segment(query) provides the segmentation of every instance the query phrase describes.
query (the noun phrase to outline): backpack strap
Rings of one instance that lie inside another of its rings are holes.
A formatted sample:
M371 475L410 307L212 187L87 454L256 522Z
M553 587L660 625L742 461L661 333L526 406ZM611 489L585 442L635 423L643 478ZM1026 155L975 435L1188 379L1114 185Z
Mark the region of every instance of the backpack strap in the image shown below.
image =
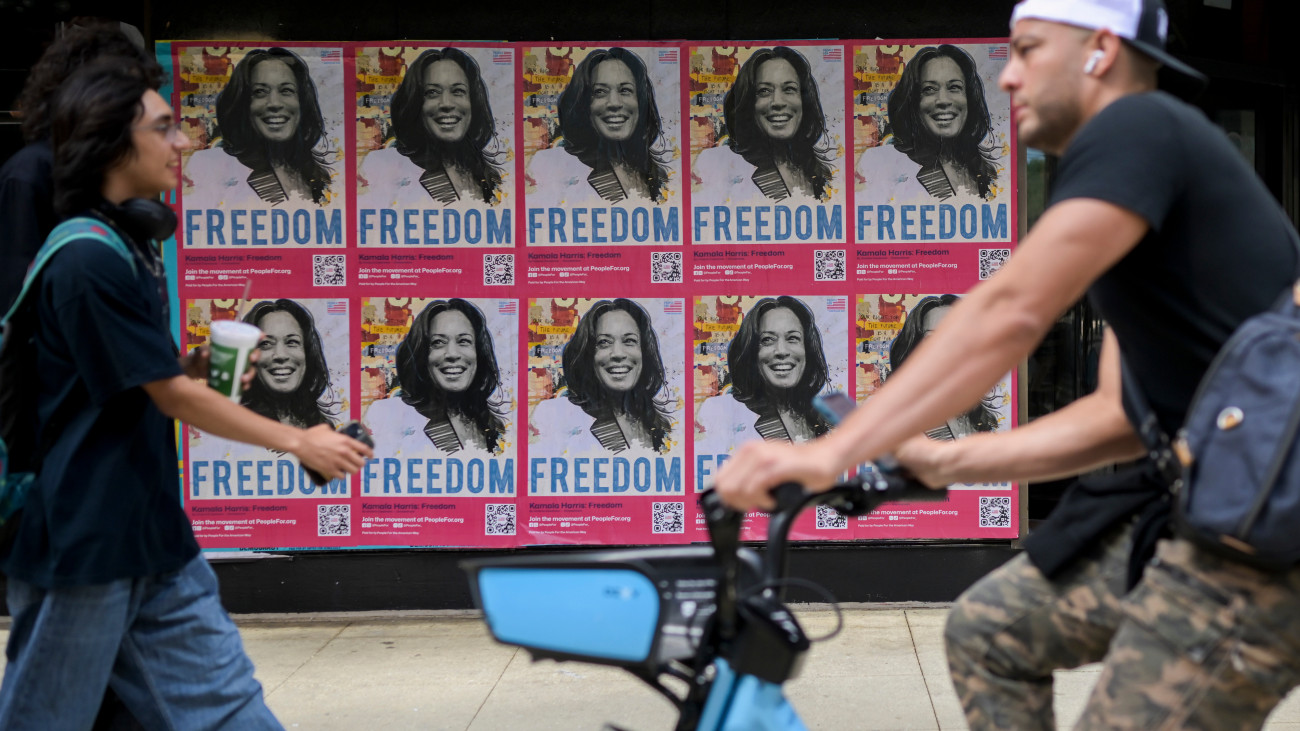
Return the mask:
M1163 430L1155 413L1121 351L1121 383L1123 408L1136 430L1140 440L1147 449L1152 462L1166 482L1172 486L1182 477L1181 464L1173 448L1169 435Z
M22 289L10 309L3 317L3 321L8 321L18 310L44 267L61 248L75 240L96 240L109 246L127 261L135 272L135 258L127 245L112 227L97 219L83 216L69 219L56 226L38 251L25 277Z

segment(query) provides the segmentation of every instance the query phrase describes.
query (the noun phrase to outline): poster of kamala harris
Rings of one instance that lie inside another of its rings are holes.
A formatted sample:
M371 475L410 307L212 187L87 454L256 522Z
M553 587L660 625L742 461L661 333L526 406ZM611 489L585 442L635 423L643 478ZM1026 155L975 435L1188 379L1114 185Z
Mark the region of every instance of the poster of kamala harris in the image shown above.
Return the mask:
M532 541L564 543L668 543L685 541L687 508L685 456L684 302L681 298L529 299L527 356L529 401L526 533Z
M804 442L827 433L832 427L813 407L813 399L820 394L848 389L847 302L844 296L696 296L693 303L694 455L694 492L702 491L736 448L747 441ZM807 533L808 515L799 520L795 535L802 538L852 538L845 523L818 511L815 523L826 530ZM742 527L747 536L762 538L762 525L750 514Z
M365 465L358 482L361 511L360 541L365 545L510 546L515 542L518 305L516 299L369 297L361 299L360 354L362 419L375 437L375 457Z
M360 246L510 246L514 244L515 174L514 48L497 44L480 46L457 45L386 47L361 45L356 47L357 239Z
M522 47L522 75L520 86L525 167L525 234L528 245L606 245L673 244L682 242L681 210L682 194L679 48L675 45L654 46Z
M947 500L940 504L886 505L868 515L853 518L857 538L1004 538L1017 536L1019 491L1013 482L952 484ZM875 392L906 364L912 352L937 328L961 297L952 293L914 294L856 294L855 340L856 400L860 403L870 399ZM1017 374L1011 371L998 381L979 401L926 432L928 439L943 441L961 439L975 434L1006 431L1015 427L1018 410L1015 396Z
M338 46L304 45L218 46L173 43L174 86L181 127L192 143L192 151L183 153L180 238L185 247L233 246L300 247L343 246L347 201L344 164L344 113L342 49Z
M780 46L690 46L688 96L690 108L691 240L700 244L772 242L843 243L846 239L844 64L844 46L812 43L791 43Z
M853 106L856 213L855 228L857 242L927 244L969 241L1011 241L1016 223L1014 175L1015 163L1009 96L998 88L998 76L1007 61L1008 47L1005 39L970 42L891 42L853 46Z
M339 478L321 486L314 483L293 455L220 438L186 424L184 442L186 453L185 498L198 537L205 548L292 547L349 547L355 544L350 523L350 479ZM219 320L242 320L262 330L255 376L241 395L239 403L261 415L301 429L324 424L336 426L348 421L351 408L348 300L268 298L243 301L236 299L183 299L182 342L187 351L209 343L211 324Z

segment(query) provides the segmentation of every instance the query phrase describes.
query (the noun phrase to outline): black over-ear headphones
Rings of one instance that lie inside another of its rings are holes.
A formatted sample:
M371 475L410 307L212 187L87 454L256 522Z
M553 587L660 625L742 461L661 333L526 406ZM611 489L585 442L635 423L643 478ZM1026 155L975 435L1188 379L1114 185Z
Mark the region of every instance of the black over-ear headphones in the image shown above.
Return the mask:
M103 211L115 223L123 228L128 235L139 241L164 241L173 235L178 225L177 218L171 208L157 199L131 198L118 205L105 202L102 207Z

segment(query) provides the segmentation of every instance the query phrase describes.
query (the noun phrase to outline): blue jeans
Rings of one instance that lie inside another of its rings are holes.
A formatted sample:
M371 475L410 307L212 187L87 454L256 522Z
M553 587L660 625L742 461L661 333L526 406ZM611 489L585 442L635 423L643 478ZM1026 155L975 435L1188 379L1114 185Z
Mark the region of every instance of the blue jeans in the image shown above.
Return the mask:
M146 729L282 729L264 702L260 683L253 678L253 665L245 653L237 629L221 605L215 575L201 554L178 572L95 585L44 589L10 578L6 597L13 620L6 653L9 662L0 691L0 729L90 729L107 686L111 686L132 714Z

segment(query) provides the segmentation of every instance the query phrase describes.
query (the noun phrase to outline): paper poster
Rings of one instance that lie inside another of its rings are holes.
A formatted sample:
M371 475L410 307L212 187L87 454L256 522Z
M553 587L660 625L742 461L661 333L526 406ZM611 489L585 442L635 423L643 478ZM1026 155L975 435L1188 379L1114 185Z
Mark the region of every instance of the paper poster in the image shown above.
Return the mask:
M177 239L187 248L246 250L277 248L343 247L348 196L346 191L343 74L343 49L338 45L209 45L173 43L175 83L174 90L182 130L190 138L193 149L183 154L180 200L183 210Z
M868 515L853 519L857 538L1015 537L1019 495L1013 483L952 484L946 503L888 504ZM935 329L960 297L950 293L932 294L872 294L856 296L855 339L856 401L866 402L906 360L913 350ZM989 390L977 404L927 432L928 438L944 441L963 438L973 434L1009 431L1016 423L1016 413L1012 410L1015 378L1010 372Z
M362 422L373 432L376 459L369 461L357 480L361 506L361 540L370 545L437 545L494 546L515 544L516 463L518 458L517 363L518 308L515 299L457 298L365 297L360 302L360 362Z
M360 247L408 246L427 247L513 246L516 205L514 76L515 48L487 45L360 46L356 48L357 242Z
M692 203L692 240L696 243L830 243L846 241L844 70L844 47L840 44L804 43L757 46L689 46L689 78Z
M1009 97L999 89L997 78L1007 60L1008 48L1005 40L975 43L938 43L900 45L890 41L853 46L853 164L856 199L855 232L858 243L892 244L896 249L912 251L911 259L939 257L938 251L966 242L1011 241L1014 231L1012 130Z
M687 480L684 353L684 301L677 298L543 298L529 300L527 373L529 414L526 523L531 542L588 543L615 540L639 543L681 542L686 539Z
M694 457L696 491L701 491L741 444L761 440L776 442L805 442L829 432L833 427L813 406L813 398L829 392L848 392L847 301L844 297L772 295L766 296L698 296L693 299ZM749 538L762 538L762 525L748 520L744 530ZM848 538L847 525L843 534L807 535L797 529L796 537Z
M184 430L186 503L199 538L205 547L333 547L353 545L350 502L355 478L333 480L323 485L315 484L294 456L214 436L192 426ZM263 333L255 375L239 402L259 415L299 428L342 424L351 412L348 300L341 299L295 299L278 297L256 300L196 299L185 301L183 338L186 351L208 343L212 321L237 319L257 326Z

